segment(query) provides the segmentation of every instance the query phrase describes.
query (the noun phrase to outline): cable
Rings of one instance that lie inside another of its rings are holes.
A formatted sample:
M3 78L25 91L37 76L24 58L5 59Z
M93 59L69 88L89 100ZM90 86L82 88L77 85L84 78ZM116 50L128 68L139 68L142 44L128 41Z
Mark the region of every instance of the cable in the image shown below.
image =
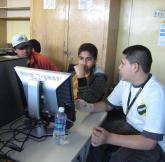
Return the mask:
M22 151L23 149L23 147L25 143L28 139L32 130L31 128L30 130L25 138L25 139L22 144L20 148L21 148Z
M28 138L30 138L34 140L34 141L38 141L38 142L46 140L42 138L48 137L53 135L51 134L52 135L48 134L44 135L45 136L37 137L32 135L31 132L35 127L36 129L37 124L38 126L38 121L35 121L31 120L28 126L28 127L23 128L25 129L18 129L18 126L15 130L14 128L14 131L21 133L25 135L27 135L25 138L28 136ZM21 142L25 142L23 141L25 140L21 141L18 139L17 140L15 135L15 140ZM28 130L30 129L30 130L28 133L27 130ZM40 122L42 122L41 120Z
M9 144L6 146L13 150L20 152L23 150L22 148L15 144Z
M0 150L1 152L3 148L7 146L8 142L9 144L10 142L13 137L14 136L10 137L7 141L3 141L4 145L2 145L2 148L1 146Z
M67 117L67 121L68 121L74 124L74 121L73 121L68 118Z
M12 142L11 143L12 139L16 139L15 138L20 132L15 129L12 128L12 126L19 120L14 121L12 124L11 122L10 129L8 131L0 133L2 134L6 133L13 132L13 134L9 139L5 141L1 139L1 143L2 141L4 143L0 149L1 152L4 147L8 147L12 149L13 150L21 152L23 149L24 144L27 140L28 138L28 134L22 142L21 140L22 144L21 147L16 144ZM29 133L31 131L30 129ZM22 128L21 130L23 130Z
M11 151L13 150L9 150L7 153L3 153L2 150L0 154L0 159L2 159L3 161L3 159L12 161L13 162L20 162L7 155L10 151Z
M53 136L53 133L49 134L48 135L48 131L45 135L39 137L33 136L31 133L34 128L38 125L38 121L30 120L25 120L26 124L20 124L15 127L18 121L22 120L22 118L19 118L10 124L9 129L5 129L5 131L0 133L1 134L9 133L12 132L13 134L9 139L4 141L5 140L0 139L0 142L3 143L3 144L0 149L0 151L2 151L4 147L8 147L13 150L16 151L21 152L23 149L25 143L29 138L35 141L40 142L45 140L47 136L48 137ZM24 134L26 136L21 138L16 137L20 134ZM14 141L21 142L23 143L19 146L19 145L14 143ZM67 118L67 121L73 123L74 123L73 121ZM70 134L69 133L69 130L66 130L66 135ZM43 126L46 123L42 123L44 121L40 121ZM48 130L47 128L46 130ZM28 121L30 122L27 122Z

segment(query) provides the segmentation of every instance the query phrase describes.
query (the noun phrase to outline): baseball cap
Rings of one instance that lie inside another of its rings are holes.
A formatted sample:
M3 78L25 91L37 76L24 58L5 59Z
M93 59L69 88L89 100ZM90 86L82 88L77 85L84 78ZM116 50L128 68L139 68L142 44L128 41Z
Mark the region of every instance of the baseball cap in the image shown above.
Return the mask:
M22 34L17 34L14 36L13 37L11 42L13 47L16 48L21 48L27 45L29 45L29 42L26 36Z

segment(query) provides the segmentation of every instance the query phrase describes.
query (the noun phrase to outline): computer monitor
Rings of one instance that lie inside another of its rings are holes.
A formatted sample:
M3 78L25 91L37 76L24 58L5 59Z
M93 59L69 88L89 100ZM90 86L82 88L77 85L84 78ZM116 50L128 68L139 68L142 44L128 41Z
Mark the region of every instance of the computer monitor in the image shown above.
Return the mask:
M25 98L21 90L21 85L20 87L18 80L17 82L17 77L16 73L14 69L15 66L27 66L27 58L19 58L15 56L14 57L10 56L0 56L0 127L16 119L25 113L26 101L24 100ZM22 89L23 91L23 86Z
M39 69L35 69L24 67L15 66L15 70L23 85L24 90L27 101L27 104L29 117L35 120L42 120L45 116L49 118L50 116L50 120L52 119L58 110L58 107L62 106L65 107L65 111L67 115L70 120L75 121L75 113L73 95L72 81L72 77L71 73L58 72Z

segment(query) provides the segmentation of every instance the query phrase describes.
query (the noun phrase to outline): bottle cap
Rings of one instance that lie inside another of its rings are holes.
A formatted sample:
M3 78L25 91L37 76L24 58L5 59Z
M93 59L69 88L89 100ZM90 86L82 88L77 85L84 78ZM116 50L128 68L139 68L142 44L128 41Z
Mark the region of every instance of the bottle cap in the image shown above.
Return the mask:
M64 107L59 107L59 112L64 112Z

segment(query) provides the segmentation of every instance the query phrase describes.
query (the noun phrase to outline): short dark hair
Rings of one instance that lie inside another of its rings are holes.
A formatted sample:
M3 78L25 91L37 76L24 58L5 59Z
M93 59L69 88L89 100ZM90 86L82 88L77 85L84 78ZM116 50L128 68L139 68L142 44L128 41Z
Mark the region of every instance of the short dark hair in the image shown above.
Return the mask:
M31 45L33 49L34 48L35 51L39 53L41 52L41 46L39 41L35 39L33 39L29 40L29 41Z
M97 49L95 45L90 43L86 43L82 44L79 48L78 53L78 57L79 55L82 51L88 51L95 60L97 59L98 50Z
M136 63L140 65L141 65L142 69L145 73L149 73L151 68L152 60L152 56L150 51L147 47L140 45L133 45L135 46L131 46L123 50L123 54L126 55L126 59L132 64L132 63Z

